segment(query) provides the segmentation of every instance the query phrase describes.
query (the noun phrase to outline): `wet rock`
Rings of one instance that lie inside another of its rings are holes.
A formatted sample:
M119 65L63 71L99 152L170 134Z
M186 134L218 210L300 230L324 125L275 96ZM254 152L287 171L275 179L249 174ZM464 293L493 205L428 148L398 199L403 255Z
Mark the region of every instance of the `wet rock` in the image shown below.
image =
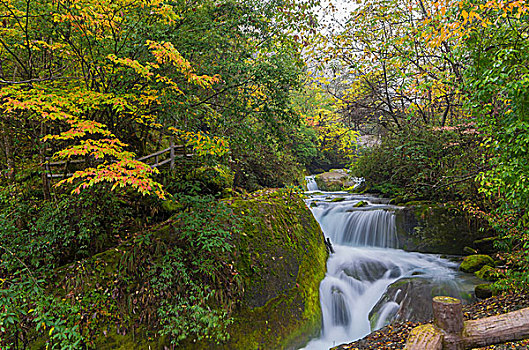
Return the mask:
M480 270L484 265L494 266L494 261L489 255L482 255L478 254L474 255L466 256L460 266L461 271L469 273L473 273Z
M356 261L350 261L346 266L342 266L344 273L360 281L368 281L373 282L380 279L389 271L389 277L397 278L400 274L400 268L396 265L388 265L384 263L380 262L376 260L358 260Z

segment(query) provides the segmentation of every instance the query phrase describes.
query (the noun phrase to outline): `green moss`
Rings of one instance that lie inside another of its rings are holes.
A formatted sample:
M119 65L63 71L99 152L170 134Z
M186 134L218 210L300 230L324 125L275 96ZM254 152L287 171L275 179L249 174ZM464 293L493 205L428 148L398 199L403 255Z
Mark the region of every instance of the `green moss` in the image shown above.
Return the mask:
M354 207L364 207L368 205L369 204L365 201L360 201L353 206Z
M242 230L232 236L233 254L227 264L232 264L238 274L236 281L245 291L236 297L240 299L235 302L231 315L233 323L228 326L230 340L222 344L217 344L212 341L187 339L178 348L186 349L273 349L299 347L311 337L317 335L321 326L321 312L319 302L319 283L324 278L327 256L322 231L299 194L286 191L264 191L246 195L242 198L232 198L224 200L241 220ZM136 262L132 258L143 250L135 240L96 255L89 259L58 270L57 281L76 281L77 292L85 296L114 290L122 293L119 302L115 297L101 296L111 313L103 319L101 314L93 322L96 336L93 338L97 349L162 349L169 345L169 339L158 335L152 324L158 324L155 320L141 320L132 310L137 288L133 281L141 266L130 266ZM160 246L151 246L150 255L143 258L155 261L163 257L169 245L179 243L175 241L174 221L170 220L142 236L151 235L151 241L160 242ZM122 285L115 285L119 273ZM214 303L211 308L221 308L220 303ZM157 305L148 305L155 311ZM160 317L154 312L150 317ZM120 332L115 328L120 323Z
M439 302L451 304L458 304L462 302L458 299L452 297L444 296L437 296L433 298L434 300Z
M234 321L229 327L230 340L222 344L216 344L205 341L185 344L184 349L266 349L300 348L311 337L317 335L321 326L321 313L319 301L319 283L324 278L327 255L321 229L304 203L297 194L264 191L250 199L232 199L230 204L243 220L243 229L241 234L234 237L234 244L237 249L234 263L241 276L245 291L239 304L232 314Z
M485 265L490 265L494 266L494 260L490 256L486 255L481 255L471 255L466 257L463 261L460 266L460 270L464 272L471 273L478 271Z
M484 265L480 270L475 272L476 277L488 281L496 281L498 278L495 273L496 273L496 269L488 265Z
M337 197L333 198L329 201L332 202L340 202L345 200L345 198L343 197Z

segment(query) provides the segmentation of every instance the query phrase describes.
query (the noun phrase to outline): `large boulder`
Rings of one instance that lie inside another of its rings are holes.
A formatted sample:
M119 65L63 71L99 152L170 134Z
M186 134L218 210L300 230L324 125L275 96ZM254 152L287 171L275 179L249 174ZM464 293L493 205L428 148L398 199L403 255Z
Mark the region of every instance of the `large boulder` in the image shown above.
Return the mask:
M475 241L489 234L486 223L478 219L467 214L458 207L454 205L420 202L416 202L395 211L396 219L396 226L399 243L399 247L405 250L427 253L432 253L461 255L465 254L465 247L473 247Z
M271 193L263 197L252 200L236 200L230 205L247 218L244 224L244 234L240 235L236 244L239 256L236 266L243 276L245 284L245 291L240 304L234 315L234 322L229 328L230 340L220 346L202 344L195 349L213 348L230 349L298 349L309 339L319 334L321 327L321 312L319 300L319 284L325 275L327 254L321 229L302 199L296 195L288 197L280 193Z
M319 189L325 191L339 191L344 189L355 185L355 183L348 174L346 170L342 169L334 169L324 173L315 176L315 180L317 184Z
M372 329L379 328L387 324L392 320L416 322L429 322L433 316L432 297L437 296L450 296L455 297L467 302L472 301L472 296L468 292L461 289L450 281L439 281L419 276L400 279L388 286L385 293L373 308L369 315Z
M178 349L298 349L309 339L319 333L321 326L321 313L319 299L319 284L325 275L327 254L321 229L300 196L291 192L269 190L224 200L233 210L233 218L240 221L240 230L231 232L232 249L229 254L214 250L202 253L227 257L222 264L225 273L215 285L227 290L204 291L219 297L209 299L199 321L213 324L218 321L215 316L228 312L231 320L226 329L230 339L216 339L210 334L201 334L203 339L195 339L191 330L179 340ZM83 261L60 269L57 274L57 287L51 292L61 298L79 300L90 326L90 341L96 349L164 349L172 347L168 335L160 336L156 327L165 316L159 312L160 299L153 297L155 285L146 276L146 266L157 266L173 257L167 252L174 248L182 252L180 258L170 262L175 265L183 264L187 253L178 248L184 244L179 236L178 223L173 217L150 232L140 235L135 239ZM184 294L188 284L172 286L165 295L167 300L175 300L174 295ZM179 310L178 299L167 307ZM218 313L208 313L216 309ZM160 269L161 279L164 272ZM191 274L185 278L193 278Z

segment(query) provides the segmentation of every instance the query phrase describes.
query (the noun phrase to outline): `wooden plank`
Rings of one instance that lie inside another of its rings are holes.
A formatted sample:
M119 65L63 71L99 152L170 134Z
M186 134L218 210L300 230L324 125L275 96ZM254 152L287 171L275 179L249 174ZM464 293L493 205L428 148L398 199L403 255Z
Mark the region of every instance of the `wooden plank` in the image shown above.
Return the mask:
M161 162L151 165L150 166L154 168L154 167L158 167L171 162L173 160L170 158L167 159Z
M86 162L87 161L83 159L81 160L76 160L64 161L50 162L46 162L47 165L52 166L56 166L65 165L66 163L73 164L77 164Z
M137 158L138 161L142 161L148 159L162 154L167 152L171 150L171 147L170 147L163 150L150 154L146 156L140 157L142 158Z
M58 178L69 177L73 175L73 173L61 174L56 174L50 173L52 174L46 174L47 178Z

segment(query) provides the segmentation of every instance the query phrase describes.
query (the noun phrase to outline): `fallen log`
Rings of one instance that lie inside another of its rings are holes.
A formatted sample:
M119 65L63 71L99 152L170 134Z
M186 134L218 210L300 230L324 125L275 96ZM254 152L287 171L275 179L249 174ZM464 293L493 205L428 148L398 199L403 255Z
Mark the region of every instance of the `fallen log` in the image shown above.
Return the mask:
M477 320L463 321L463 315L461 302L455 298L445 297L435 297L433 301L434 325L424 325L414 328L410 334L405 349L412 350L456 350L469 349L529 338L529 308Z
M489 345L524 339L529 338L529 308L518 310L504 314L477 320L466 321L464 327L463 338L467 348L482 347Z

